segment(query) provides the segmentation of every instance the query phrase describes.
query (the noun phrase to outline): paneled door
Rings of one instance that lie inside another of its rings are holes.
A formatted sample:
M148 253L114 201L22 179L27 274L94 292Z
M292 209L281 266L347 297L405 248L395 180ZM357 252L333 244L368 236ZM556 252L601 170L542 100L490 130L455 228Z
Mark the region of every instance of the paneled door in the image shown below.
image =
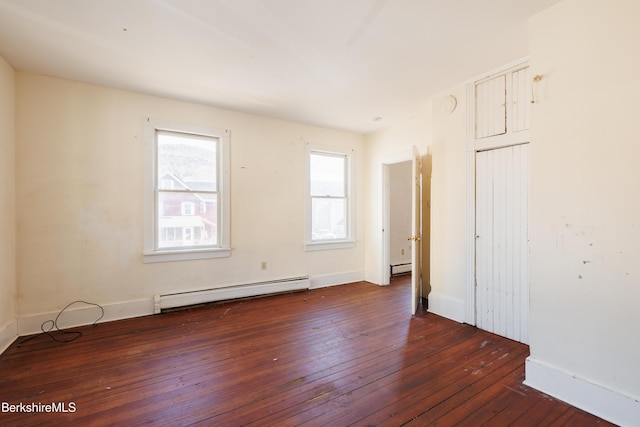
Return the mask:
M528 244L529 162L529 144L513 146L478 152L476 158L476 325L480 328L523 343L528 343L529 294Z

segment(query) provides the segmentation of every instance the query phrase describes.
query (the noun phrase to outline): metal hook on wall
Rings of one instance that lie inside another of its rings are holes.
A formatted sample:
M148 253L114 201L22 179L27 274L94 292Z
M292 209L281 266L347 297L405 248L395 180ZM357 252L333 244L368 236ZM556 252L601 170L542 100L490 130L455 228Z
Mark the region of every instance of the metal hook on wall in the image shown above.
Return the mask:
M530 101L532 104L536 102L535 99L535 83L541 81L543 76L539 74L537 74L532 78L531 93L531 101Z

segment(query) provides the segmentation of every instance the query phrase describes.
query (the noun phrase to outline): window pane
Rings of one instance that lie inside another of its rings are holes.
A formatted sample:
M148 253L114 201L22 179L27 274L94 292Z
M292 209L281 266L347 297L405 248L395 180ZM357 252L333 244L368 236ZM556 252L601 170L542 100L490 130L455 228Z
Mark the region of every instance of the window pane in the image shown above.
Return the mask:
M217 194L204 193L158 192L158 249L189 247L204 247L217 245Z
M310 154L310 192L312 196L322 196L345 197L346 193L345 186L346 157L341 155L315 154Z
M320 240L343 239L347 238L346 221L346 199L324 198L312 198L312 240Z
M157 169L158 173L157 180L159 189L187 190L198 191L216 191L216 147L217 139L213 138L194 135L163 132L157 132L157 148L158 162Z

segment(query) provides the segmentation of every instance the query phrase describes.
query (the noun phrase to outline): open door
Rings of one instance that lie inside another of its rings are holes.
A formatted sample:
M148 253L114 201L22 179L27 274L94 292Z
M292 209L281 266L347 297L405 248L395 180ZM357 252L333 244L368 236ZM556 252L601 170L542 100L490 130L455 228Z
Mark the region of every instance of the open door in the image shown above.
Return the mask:
M422 176L421 171L422 167L420 154L417 148L413 145L412 166L412 176L413 180L412 197L412 235L407 239L412 241L412 278L411 282L412 292L412 306L411 304L412 315L416 313L421 298L422 266L421 242L422 238L422 225L421 221L422 217Z

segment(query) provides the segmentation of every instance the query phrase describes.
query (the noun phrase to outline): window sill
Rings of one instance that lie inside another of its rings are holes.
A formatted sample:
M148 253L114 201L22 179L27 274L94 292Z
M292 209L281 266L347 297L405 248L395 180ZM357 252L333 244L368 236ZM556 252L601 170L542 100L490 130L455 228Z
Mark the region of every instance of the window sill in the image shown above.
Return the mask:
M215 249L207 249L173 250L149 252L144 253L144 263L152 263L163 262L180 261L195 260L219 258L230 257L231 253L231 248L217 248Z
M341 240L337 241L317 242L309 242L305 243L305 251L329 250L336 249L340 249L351 248L356 247L356 242L353 240Z

